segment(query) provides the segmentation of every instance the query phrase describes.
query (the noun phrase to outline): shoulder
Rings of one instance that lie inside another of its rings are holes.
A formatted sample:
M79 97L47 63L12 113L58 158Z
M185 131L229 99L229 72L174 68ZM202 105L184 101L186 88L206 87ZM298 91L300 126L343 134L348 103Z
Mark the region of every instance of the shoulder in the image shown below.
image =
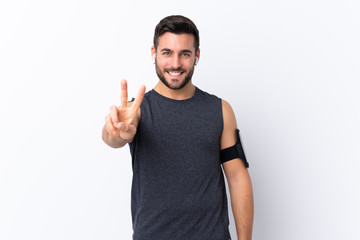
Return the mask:
M215 95L205 91L197 87L196 86L196 90L200 96L206 97L216 100L221 100L220 98Z
M216 109L221 109L221 112L223 120L223 129L225 130L230 127L231 128L235 127L235 129L237 128L235 116L234 112L229 102L213 94L207 92L198 88L197 89L197 90L199 94L198 95L202 96L207 103L209 103L212 101L218 105L220 107Z
M214 94L212 94L200 89L197 86L198 95L205 97L209 100L211 99L219 103L221 106L223 117L226 117L226 119L230 119L232 115L233 117L234 115L234 113L230 104L225 100L219 97Z
M153 90L149 90L151 91L145 92L142 103L145 101L149 101L149 99L151 96L152 94L153 96ZM133 96L132 99L127 102L127 105L130 107L133 103L135 99Z
M237 124L235 115L233 110L231 106L226 100L222 100L222 105L223 125L223 130L221 140L221 149L223 149L231 146L235 144L236 140L236 134Z
M151 90L149 91L144 94L144 98L143 99L140 107L137 112L138 119L142 118L141 117L141 109L143 109L143 106L147 104L148 101L149 103L149 99L150 97L153 93L153 91ZM131 107L134 102L135 98L133 98L127 102L127 106L130 107Z
M231 120L232 117L236 118L235 117L235 115L233 110L230 104L230 103L223 99L221 100L223 115L223 117L227 119L227 120Z
M207 92L200 89L198 89L199 93L199 95L203 97L207 104L214 103L217 107L212 109L216 109L216 112L221 111L220 115L222 118L222 123L221 144L221 149L223 149L234 145L236 141L236 134L237 124L235 115L230 103L225 100L220 98L213 94Z
M197 93L198 99L204 104L208 106L213 106L211 107L214 111L216 108L216 111L221 111L222 106L222 99L215 95L205 91L198 88L196 89Z
M144 97L143 102L145 100L149 100L149 98L151 98L154 94L155 91L152 89L148 91L144 94Z

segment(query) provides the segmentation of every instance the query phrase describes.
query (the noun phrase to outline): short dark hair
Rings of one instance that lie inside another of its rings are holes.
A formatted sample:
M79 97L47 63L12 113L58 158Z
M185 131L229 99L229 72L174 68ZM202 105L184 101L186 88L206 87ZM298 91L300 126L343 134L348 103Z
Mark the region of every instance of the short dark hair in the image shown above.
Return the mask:
M161 35L167 32L178 34L186 33L191 34L194 36L195 40L194 42L195 52L199 49L199 32L196 26L190 19L180 15L172 15L162 19L158 24L155 29L154 37L153 41L155 49L157 49L159 42L158 40Z

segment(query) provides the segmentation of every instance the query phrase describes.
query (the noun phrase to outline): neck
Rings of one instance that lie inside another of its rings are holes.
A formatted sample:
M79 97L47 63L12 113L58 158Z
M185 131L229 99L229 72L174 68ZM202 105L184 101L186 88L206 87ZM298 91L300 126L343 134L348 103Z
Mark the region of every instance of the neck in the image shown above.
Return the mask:
M154 88L155 91L164 96L175 100L184 100L192 97L195 93L195 86L193 85L191 79L183 88L176 90L171 89L169 88L164 84L160 81L157 84Z

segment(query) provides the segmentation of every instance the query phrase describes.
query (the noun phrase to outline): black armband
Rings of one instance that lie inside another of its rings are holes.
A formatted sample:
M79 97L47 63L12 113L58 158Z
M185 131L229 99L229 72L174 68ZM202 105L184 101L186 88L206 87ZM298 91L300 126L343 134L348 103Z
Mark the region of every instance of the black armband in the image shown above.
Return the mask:
M237 140L234 146L221 150L220 153L221 164L225 162L236 158L240 158L244 163L247 168L249 168L249 163L248 163L243 149L241 140L240 135L240 130L238 129L236 129L237 136Z

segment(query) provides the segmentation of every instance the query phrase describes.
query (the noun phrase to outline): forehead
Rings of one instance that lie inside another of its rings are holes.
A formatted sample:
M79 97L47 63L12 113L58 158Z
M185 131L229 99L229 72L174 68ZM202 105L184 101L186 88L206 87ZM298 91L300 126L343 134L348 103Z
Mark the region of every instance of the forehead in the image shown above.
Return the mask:
M170 49L174 51L188 50L195 51L194 45L195 39L193 35L191 34L184 33L180 34L170 33L172 32L166 32L160 36L158 40L159 40L158 49L160 50L164 48Z

